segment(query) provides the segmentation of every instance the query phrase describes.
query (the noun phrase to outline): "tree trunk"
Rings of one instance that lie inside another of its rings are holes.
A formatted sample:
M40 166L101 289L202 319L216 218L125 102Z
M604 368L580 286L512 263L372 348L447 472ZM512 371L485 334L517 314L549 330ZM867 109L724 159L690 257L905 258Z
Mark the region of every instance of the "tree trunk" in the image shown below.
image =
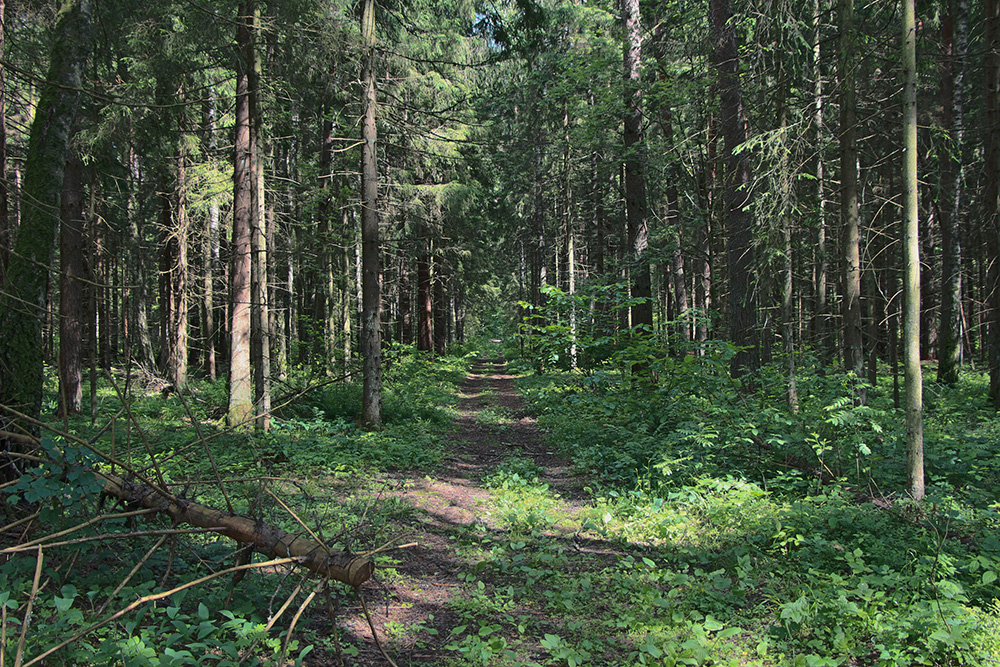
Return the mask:
M840 80L840 160L841 182L841 225L843 229L843 274L844 290L843 303L844 335L843 349L845 370L859 379L863 376L864 363L861 306L861 277L859 237L860 219L858 200L858 161L856 115L855 65L854 12L853 0L839 0L840 41L838 63L838 76ZM863 391L859 389L856 393L857 400L864 401Z
M986 278L988 307L986 311L988 330L987 348L990 377L990 396L995 408L1000 410L1000 264L997 260L1000 255L1000 133L995 130L1000 127L1000 0L986 0L985 7L986 40L986 87L987 127L990 131L986 133L985 215L986 221L983 232L986 238L987 258L988 269Z
M9 214L9 208L10 190L7 177L7 153L6 108L7 91L6 80L6 67L0 62L0 291L4 287L16 230L13 225L13 219ZM4 57L5 7L5 0L0 0L0 58Z
M376 101L375 76L375 21L374 0L365 0L361 23L364 50L362 80L363 87L362 164L361 168L362 182L362 327L361 348L363 360L363 386L361 422L368 427L380 427L382 422L381 408L382 400L381 301L381 264L378 215L375 105Z
M625 34L623 61L625 84L624 144L625 150L624 172L627 230L630 253L629 261L631 296L637 302L630 309L631 321L630 326L651 333L653 328L653 305L648 251L649 237L645 170L646 166L642 130L641 42L642 34L639 0L622 0L622 15Z
M445 354L447 343L447 334L448 306L446 298L446 284L447 278L445 274L443 257L437 252L433 266L433 348L435 353L440 356Z
M669 232L672 245L672 263L671 270L672 286L676 304L676 312L674 317L679 321L675 328L677 336L677 349L682 354L686 354L690 342L689 300L685 270L685 259L683 253L679 211L679 190L678 185L680 174L676 158L671 158L666 172L667 181L664 188L664 207L662 219L666 228ZM660 124L666 146L674 146L673 115L670 105L664 102L660 106ZM661 63L659 78L661 83L666 83L666 77Z
M412 310L412 284L409 258L405 254L401 254L399 262L398 323L398 339L404 345L409 345L413 343Z
M59 324L60 338L59 361L59 415L80 414L82 402L82 378L86 314L86 283L87 275L84 226L84 211L82 174L83 162L74 154L69 157L66 164L62 190L61 214L60 255L61 262Z
M755 371L759 365L756 297L754 285L755 254L752 242L753 220L749 211L751 202L750 169L747 151L738 151L747 140L747 128L739 76L738 48L729 0L711 0L712 23L714 30L716 66L718 73L721 123L724 139L727 249L730 284L729 313L730 341L739 348L732 360L730 369L732 377L738 377L749 371Z
M936 359L938 338L937 324L938 320L938 283L935 272L940 264L936 255L938 246L937 237L937 226L939 210L938 202L935 201L929 188L924 188L921 192L923 206L918 205L918 211L921 207L926 213L919 218L920 227L919 234L921 245L920 253L926 266L921 270L921 339L920 343L922 359ZM929 143L929 137L924 143Z
M131 357L143 370L152 371L156 366L151 334L149 329L148 302L149 295L146 277L147 255L140 226L140 207L135 195L139 190L141 175L138 156L133 145L129 145L126 158L129 165L130 179L129 195L127 209L128 220L127 227L127 247L132 256L127 269L128 282L134 287L128 292L129 306L127 315L129 319L128 334ZM92 298L95 302L92 306L96 334L96 299ZM94 340L95 353L97 340L95 335Z
M168 338L168 379L178 389L185 387L187 382L188 339L187 335L188 317L187 288L188 254L187 163L185 140L186 124L185 111L182 106L178 119L179 139L177 145L176 168L176 186L173 201L173 219L168 242L168 277L170 284L167 334ZM183 88L179 92L179 99L184 100Z
M712 298L712 224L715 208L715 190L717 178L717 137L715 115L710 115L708 123L707 152L702 170L702 198L704 222L698 226L695 232L695 283L694 288L695 308L698 312L695 327L695 340L699 343L698 350L699 354L704 354L705 348L703 344L708 341L710 328L710 310L713 305Z
M922 408L922 382L920 362L920 281L918 211L916 69L914 0L903 0L903 18L902 23L904 80L903 95L903 243L905 256L904 267L904 316L903 333L904 355L904 381L906 393L906 427L908 490L915 502L922 500L925 492L924 482Z
M8 280L0 297L0 404L15 408L33 418L40 417L44 371L44 351L42 328L47 311L49 276L58 219L52 212L59 210L67 151L79 103L82 73L89 51L91 0L65 0L60 10L54 33L48 74L43 85L32 124L25 167L24 186L25 202L14 252L8 268ZM8 430L34 430L33 426L25 424Z
M185 523L212 530L241 543L248 543L269 554L280 557L294 557L299 564L316 573L356 587L368 580L374 571L374 565L370 557L339 551L331 551L324 545L307 538L273 528L253 519L217 510L185 500L179 500L161 490L135 484L111 474L99 473L104 482L104 492L129 504L136 504L162 512L178 524Z
M351 367L353 340L353 328L352 324L354 317L351 307L352 280L351 245L347 240L354 237L352 221L346 206L343 211L343 236L345 240L342 256L343 269L344 273L343 288L341 292L341 316L343 339L342 337L344 365L344 374L348 375Z
M825 206L825 181L823 152L822 147L825 139L823 83L821 63L821 0L813 0L813 76L814 122L816 149L815 178L816 198L816 237L814 253L814 276L813 333L816 344L821 352L821 357L828 361L833 356L829 351L835 348L830 339L830 331L827 281L828 277L828 260Z
M315 249L318 267L318 288L314 294L313 326L315 330L312 343L312 358L322 365L328 364L332 349L333 331L331 324L335 315L333 297L334 276L332 251L333 247L331 227L333 189L332 168L333 144L333 123L328 117L329 109L323 114L322 123L320 154L321 192L317 208L316 243Z
M942 58L941 99L947 136L941 164L940 207L939 215L942 241L942 280L938 359L938 381L947 384L956 384L963 354L962 323L962 255L960 218L963 190L963 170L962 149L964 134L964 99L963 90L968 42L968 0L950 0L947 14L942 26Z
M425 236L421 241L421 248L417 260L417 284L418 294L417 303L418 333L417 350L422 351L429 351L433 350L432 332L433 328L432 321L433 310L431 272L429 240L426 230ZM422 229L426 229L426 225L422 225Z
M239 51L235 107L233 226L232 235L230 280L231 302L230 351L228 422L232 427L246 427L250 422L254 414L253 405L251 367L251 241L254 213L252 195L254 172L251 147L250 71L253 46L251 32L256 0L244 0L240 8L237 29L237 43Z
M794 297L794 274L792 234L793 182L794 175L789 172L789 148L782 144L778 170L779 222L782 236L781 299L781 334L787 374L787 400L789 408L792 412L798 412L799 407L797 390ZM784 68L779 66L779 87L777 103L777 114L782 137L786 136L788 125L788 112L787 97L789 83L787 73Z
M210 202L206 233L203 242L203 312L202 317L204 345L205 349L204 364L210 380L215 381L217 377L215 316L214 307L215 282L220 266L219 244L220 232L220 208L218 196L213 196ZM217 147L216 128L216 107L214 90L210 90L206 114L207 137L208 151L213 164Z
M268 248L266 230L267 220L265 194L264 171L263 116L261 93L262 75L262 61L257 43L261 32L260 5L254 8L252 17L253 23L250 44L249 88L250 96L252 192L251 267L251 355L254 379L255 428L264 431L270 430L271 394L271 336L268 277Z

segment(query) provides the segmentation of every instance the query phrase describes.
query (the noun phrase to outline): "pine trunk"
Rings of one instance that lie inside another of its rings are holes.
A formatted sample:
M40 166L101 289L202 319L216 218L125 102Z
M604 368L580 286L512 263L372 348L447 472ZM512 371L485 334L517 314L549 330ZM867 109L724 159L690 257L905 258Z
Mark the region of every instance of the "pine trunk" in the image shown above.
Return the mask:
M758 325L754 279L755 255L752 239L754 221L750 212L750 168L747 151L739 150L747 140L747 127L739 75L739 53L729 0L711 0L711 14L715 43L715 53L720 103L721 128L724 139L725 177L725 218L729 279L729 324L730 340L738 349L731 362L731 376L736 377L757 370L759 363Z
M843 281L844 285L843 306L844 333L843 350L845 370L859 379L863 376L864 363L861 308L860 223L858 196L858 160L856 116L854 15L853 0L839 0L840 44L838 62L838 74L840 81L840 125L841 225L843 229ZM864 402L864 392L858 389L855 397Z
M940 223L942 242L942 282L938 361L938 381L947 384L956 384L963 355L962 322L962 228L960 222L963 181L962 147L964 135L964 99L963 90L968 42L968 0L950 0L948 11L942 26L942 62L941 97L945 128L948 134L941 165Z
M60 340L59 359L59 415L80 414L82 403L82 377L86 322L86 284L87 272L85 256L84 210L82 174L83 164L77 155L71 155L66 164L62 189L61 212L60 256L61 263L59 321Z
M644 144L642 129L642 114L641 49L642 29L638 0L622 0L622 15L625 33L623 60L625 92L624 144L625 150L624 173L625 203L629 252L629 263L631 298L637 302L630 309L630 327L653 332L653 314L652 291L648 251L649 239Z
M375 50L376 41L374 0L365 0L362 18L362 35L364 47L362 81L363 86L362 163L361 167L362 183L362 324L361 348L363 360L363 386L361 422L370 428L380 427L382 422L381 277L381 264L378 215L375 105L376 101Z
M1000 133L994 130L1000 127L1000 0L986 0L985 7L986 40L986 88L987 126L991 131L986 133L985 215L986 221L983 232L986 238L987 257L979 265L988 265L985 291L988 306L984 314L988 330L986 345L990 378L990 396L995 408L1000 410L1000 262L996 261L1000 254Z
M254 175L251 147L251 113L249 79L249 66L252 61L252 45L251 30L256 0L244 0L238 17L237 42L240 54L237 76L235 107L233 224L232 232L230 282L231 300L230 352L228 421L231 427L247 427L254 416L251 369L251 238L254 213L252 195Z

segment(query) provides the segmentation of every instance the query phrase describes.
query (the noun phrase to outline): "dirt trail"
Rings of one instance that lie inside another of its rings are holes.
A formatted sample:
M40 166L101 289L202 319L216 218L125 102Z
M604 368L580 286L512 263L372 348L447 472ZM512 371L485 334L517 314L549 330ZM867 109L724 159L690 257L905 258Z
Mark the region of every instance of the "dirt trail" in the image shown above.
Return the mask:
M447 605L462 593L463 582L457 576L475 564L462 560L456 544L476 533L485 536L501 530L489 515L490 490L483 487L483 478L511 455L533 460L543 471L540 480L561 497L559 515L573 518L582 506L582 480L572 474L569 463L547 448L534 419L525 415L514 381L502 362L479 361L475 364L460 391L459 416L447 447L446 459L439 470L425 477L397 475L399 488L385 494L407 500L415 509L412 520L405 528L406 542L417 545L396 552L398 576L378 577L377 585L366 585L369 607L380 638L398 664L434 664L445 659L447 653L434 650L446 643L450 629L459 623ZM346 665L386 665L385 661L375 649L367 623L354 608L340 622L347 630L344 640L362 648L359 656L343 657ZM425 632L416 637L409 630L420 623L438 630L437 639Z

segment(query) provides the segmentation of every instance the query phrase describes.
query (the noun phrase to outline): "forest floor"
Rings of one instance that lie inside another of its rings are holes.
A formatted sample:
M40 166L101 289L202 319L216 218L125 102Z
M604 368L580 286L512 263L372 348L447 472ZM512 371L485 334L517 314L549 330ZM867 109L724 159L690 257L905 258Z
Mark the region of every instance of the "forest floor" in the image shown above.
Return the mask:
M470 615L462 612L464 598L474 595L484 576L474 573L482 546L507 541L510 525L498 504L496 489L490 488L490 477L507 462L530 467L537 475L535 483L547 488L545 536L580 547L574 539L580 528L579 514L585 503L584 478L572 472L569 462L548 449L534 418L524 415L514 376L508 374L502 361L479 361L472 368L459 394L458 416L448 444L446 459L435 472L417 477L405 472L394 473L382 497L402 500L413 509L399 525L402 548L394 552L394 566L376 572L373 582L364 587L371 619L384 648L397 664L447 664L457 654L454 643L463 633ZM345 665L387 665L375 642L359 603L340 618L342 646L356 646L359 654L339 656ZM318 651L309 662L328 664L338 658ZM488 625L484 627L516 634L514 627ZM500 642L505 646L514 645L515 637ZM513 619L510 608L502 615ZM483 628L471 628L473 636ZM522 627L521 634L534 630ZM314 622L329 624L317 617Z

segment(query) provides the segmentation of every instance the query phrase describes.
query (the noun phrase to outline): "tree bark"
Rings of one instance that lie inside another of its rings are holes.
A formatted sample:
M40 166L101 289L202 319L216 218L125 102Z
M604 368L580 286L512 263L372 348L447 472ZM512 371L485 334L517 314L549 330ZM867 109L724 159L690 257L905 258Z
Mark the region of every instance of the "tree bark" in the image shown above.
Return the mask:
M642 133L642 120L641 43L642 33L639 0L622 0L622 15L625 33L623 60L625 91L624 143L625 151L624 171L627 230L630 253L629 260L631 295L637 302L630 309L631 321L630 326L651 333L653 328L653 305L648 251L649 239L647 198L646 191L644 139Z
M89 51L91 0L65 0L59 12L54 33L48 75L43 85L31 129L24 178L24 205L14 253L8 268L8 280L0 299L0 404L12 407L36 419L40 416L44 370L43 322L46 316L49 284L49 275L54 245L67 151L79 104L82 73ZM30 425L23 425L26 430L34 430Z
M747 140L747 126L739 76L739 57L735 30L731 23L732 12L729 0L711 0L711 17L714 30L716 67L718 71L721 125L724 138L725 180L725 224L727 232L728 269L730 282L729 315L730 340L738 349L731 362L730 372L733 378L757 370L759 363L758 325L754 279L755 255L752 239L754 221L750 212L751 201L750 168L747 151L738 151Z
M830 340L830 328L828 308L828 256L826 226L824 161L822 148L825 134L823 84L821 50L821 0L813 0L813 89L814 111L813 117L816 147L815 177L816 199L816 243L814 253L814 276L813 333L815 341L827 363L834 356L829 352L835 347Z
M127 266L128 283L134 287L128 293L129 305L127 317L129 318L128 335L128 344L132 357L139 367L151 372L156 366L151 334L149 329L148 302L149 295L144 270L148 262L140 223L141 217L139 203L135 194L139 189L141 178L139 159L134 145L130 144L127 149L126 160L129 166L130 183L127 210L128 219L127 228L127 247L132 256ZM96 332L97 312L95 298L93 318ZM96 337L95 337L94 347L96 353Z
M989 304L986 313L988 332L986 344L990 377L990 397L995 408L1000 410L1000 264L997 260L1000 255L1000 131L1000 40L1000 2L996 0L986 0L985 7L986 41L986 99L987 114L985 196L985 223L983 233L986 238L987 255L986 298Z
M188 328L188 304L187 289L188 255L187 154L185 143L186 122L185 110L182 106L178 118L179 138L177 148L172 223L167 243L168 261L169 299L167 335L168 339L168 379L179 390L187 385ZM179 99L184 100L183 87L179 91Z
M838 74L840 81L840 127L841 225L843 229L843 273L844 291L843 302L844 338L843 349L845 370L860 379L863 375L864 363L861 306L861 277L859 237L860 219L858 199L858 164L855 79L854 68L855 49L853 0L839 0L840 41L838 59ZM858 389L855 397L864 402L864 392Z
M84 335L87 312L86 303L86 284L87 274L84 223L84 196L82 178L83 163L76 154L69 156L66 164L62 189L61 212L60 257L61 264L60 283L59 327L60 337L59 360L59 415L80 414L82 405L82 381L84 346Z
M374 564L370 557L338 551L332 551L322 543L268 526L251 518L235 515L171 496L161 491L133 483L111 474L99 473L104 482L104 491L114 497L131 504L137 504L164 513L176 523L185 523L211 530L242 543L251 544L270 555L296 558L299 564L316 573L355 587L359 586L369 579L374 571Z
M787 374L787 390L786 395L789 409L794 412L798 412L799 406L797 389L794 300L794 272L792 235L793 181L794 175L789 172L789 147L782 144L778 170L779 222L782 236L781 297L781 334ZM787 97L789 84L787 72L779 66L779 87L777 103L777 114L783 142L788 128L788 112Z
M447 336L448 306L446 298L446 287L447 277L444 268L444 261L440 254L436 252L433 264L433 304L433 348L436 355L445 355L447 343Z
M343 287L341 291L341 313L344 374L349 375L351 366L353 343L353 323L354 316L351 306L352 281L351 244L345 241L354 237L352 219L346 206L342 214L343 235L345 240L342 255L342 261L344 274Z
M906 393L906 427L908 490L914 501L921 501L925 495L924 480L922 409L922 380L920 362L920 271L918 221L918 207L916 69L914 0L903 0L902 24L904 81L903 94L903 242L905 256L904 267L904 314L903 333L904 355L904 381Z
M261 94L262 74L262 60L257 43L261 30L260 7L254 7L250 52L249 80L251 132L252 191L251 268L251 355L254 378L253 384L256 428L263 431L270 430L271 394L271 334L268 277L268 249L266 229L267 222L264 175L263 115Z
M960 219L963 190L963 171L962 148L964 136L964 98L963 91L968 43L968 0L950 0L947 13L942 26L942 48L941 98L947 135L941 163L940 206L939 216L942 241L942 279L938 358L938 382L954 385L957 381L963 354L962 317L962 230Z
M210 380L215 381L217 377L216 348L217 333L215 323L215 281L220 268L220 207L218 197L214 196L209 205L209 212L206 232L203 243L203 262L204 282L203 311L202 320L205 351L204 364ZM214 165L217 146L216 113L215 91L210 89L206 112L207 141L209 156Z
M421 240L421 249L418 256L416 272L417 276L417 316L418 320L417 325L418 333L417 350L430 352L433 348L432 333L433 329L432 320L433 311L432 288L429 234L425 231L424 236ZM426 225L421 225L421 229L426 230Z
M232 258L230 274L231 308L228 423L233 427L249 425L253 416L253 404L251 370L251 250L250 245L253 222L252 182L254 178L251 145L250 77L249 66L252 61L252 41L251 30L256 0L244 0L240 7L237 29L237 43L239 50L235 108L233 224L231 254Z
M376 102L375 47L376 42L374 0L365 0L361 22L362 37L364 46L362 80L363 87L362 162L361 168L362 182L362 329L361 346L363 361L362 425L374 428L382 425L382 390L381 309L381 262L379 233L378 198L375 107Z
M14 220L10 215L9 207L10 191L7 176L7 154L6 105L7 93L5 65L0 64L0 290L4 287L16 230L13 224ZM5 0L0 0L0 57L4 57L4 36L6 25Z

